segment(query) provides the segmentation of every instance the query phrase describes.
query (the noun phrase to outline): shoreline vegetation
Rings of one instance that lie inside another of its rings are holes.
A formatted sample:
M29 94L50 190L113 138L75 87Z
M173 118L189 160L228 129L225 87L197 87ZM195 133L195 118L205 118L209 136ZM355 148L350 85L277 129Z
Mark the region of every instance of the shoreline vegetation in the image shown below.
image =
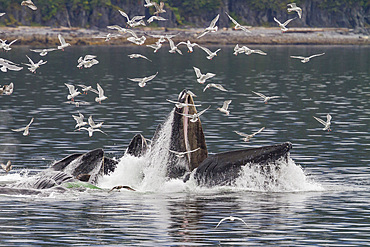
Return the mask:
M237 31L230 28L222 28L218 31L214 33L210 33L199 39L196 37L204 30L200 28L151 28L145 27L134 30L140 36L145 35L147 38L144 45L155 43L156 39L149 36L146 34L178 34L173 39L175 43L188 40L205 45L234 45L238 44L243 45L251 44L270 45L274 44L283 45L370 45L370 40L368 35L357 33L352 29L344 28L309 28L303 27L295 28L291 28L283 34L279 28L254 27L250 29L251 33L246 33L239 30ZM17 39L13 45L26 45L38 47L51 47L59 45L58 34L62 34L66 41L72 45L135 45L127 40L128 34L117 38L113 38L108 42L101 38L96 38L105 35L109 33L114 34L119 34L113 30L105 29L71 28L65 27L54 28L52 27L41 27L19 26L17 27L0 27L0 39L11 41Z

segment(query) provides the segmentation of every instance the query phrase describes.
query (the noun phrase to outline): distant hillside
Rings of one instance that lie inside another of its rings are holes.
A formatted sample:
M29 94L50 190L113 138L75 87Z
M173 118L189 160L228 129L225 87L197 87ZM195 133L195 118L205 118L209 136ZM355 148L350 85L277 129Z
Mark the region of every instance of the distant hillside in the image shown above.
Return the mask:
M131 17L137 15L145 15L148 19L155 11L155 7L145 8L143 0L34 0L37 10L33 11L27 7L19 5L22 1L0 0L0 12L6 12L4 16L0 17L0 25L11 26L26 25L59 27L57 26L99 28L104 28L108 25L118 24L125 27L125 18L119 14L118 9L125 11ZM287 13L286 4L292 1L274 0L163 0L167 12L160 15L169 21L154 21L150 26L175 27L205 27L218 14L220 14L219 27L229 27L231 23L225 13L226 11L239 22L244 25L259 26L276 26L273 16L282 21L298 16L294 13ZM302 19L298 19L291 24L292 27L344 27L365 30L369 30L370 24L370 0L296 0L297 5L303 9Z

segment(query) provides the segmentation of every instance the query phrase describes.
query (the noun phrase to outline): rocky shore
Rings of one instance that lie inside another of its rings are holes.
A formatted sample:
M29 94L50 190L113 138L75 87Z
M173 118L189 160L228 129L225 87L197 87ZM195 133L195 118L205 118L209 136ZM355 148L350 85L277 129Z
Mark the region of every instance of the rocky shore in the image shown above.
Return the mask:
M292 28L283 34L279 28L254 27L250 29L251 33L246 33L240 30L236 31L229 28L224 28L214 33L210 33L199 39L196 37L201 33L202 29L188 28L190 29L164 28L150 28L134 29L138 36L146 35L147 39L145 44L153 44L156 40L145 34L179 34L173 40L176 42L189 40L201 44L230 45L240 44L244 45L251 44L308 45L370 45L370 40L368 35L357 33L353 30L345 28ZM114 30L102 29L66 28L38 27L20 26L18 27L0 27L0 39L10 41L16 39L18 40L12 45L27 45L35 47L52 47L58 45L59 41L57 37L59 33L63 35L67 42L73 45L135 45L127 41L128 34L118 38L114 38L107 42L102 38L96 38L111 33L119 33Z

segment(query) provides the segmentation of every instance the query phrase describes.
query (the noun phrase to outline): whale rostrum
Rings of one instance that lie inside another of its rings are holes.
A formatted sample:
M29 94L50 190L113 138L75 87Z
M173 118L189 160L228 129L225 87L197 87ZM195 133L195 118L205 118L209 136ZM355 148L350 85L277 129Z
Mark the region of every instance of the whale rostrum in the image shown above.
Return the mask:
M169 156L166 176L169 178L182 178L185 182L192 177L198 185L206 186L225 185L232 185L235 180L240 174L241 169L246 166L255 166L264 168L264 171L268 171L270 166L279 166L277 160L282 159L287 159L292 145L290 142L254 148L230 151L216 154L208 156L208 152L201 121L190 121L190 118L181 114L193 114L197 113L192 95L187 90L183 90L179 95L178 102L188 104L188 106L181 107L175 106L171 113L173 118L171 125L170 145L168 150ZM19 193L38 194L39 190L55 188L61 191L66 188L74 187L74 183L86 182L81 187L90 187L97 184L100 177L114 172L118 164L116 160L106 157L103 149L97 149L81 154L72 154L53 164L47 169L35 176L30 180L21 182L7 186L0 187L0 194L10 194ZM164 125L160 124L157 128L150 143L140 134L136 134L126 150L125 155L130 155L138 157L144 156L153 149L153 145L162 145L156 141ZM172 151L183 152L185 155L177 155ZM117 186L117 188L125 188L129 186ZM179 161L186 165L179 166ZM69 183L69 186L62 186Z

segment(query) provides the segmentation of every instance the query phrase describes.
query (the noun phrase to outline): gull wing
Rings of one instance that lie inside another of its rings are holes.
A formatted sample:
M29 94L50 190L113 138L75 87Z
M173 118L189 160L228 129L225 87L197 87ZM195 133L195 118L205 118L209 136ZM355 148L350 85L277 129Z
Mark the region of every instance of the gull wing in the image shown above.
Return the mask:
M203 75L202 74L199 68L195 67L193 67L194 70L198 79L199 78Z
M36 66L35 65L31 58L26 55L26 57L27 57L29 61L32 66Z
M66 43L64 38L63 38L61 34L58 34L58 38L61 44L61 45L65 45Z
M15 129L11 129L12 131L19 132L26 130L27 127L23 127L21 128Z
M324 55L326 53L321 53L319 54L315 54L310 56L309 58L311 58Z
M198 113L197 114L198 117L201 115L211 107L211 104L209 107L205 109Z
M236 21L236 20L232 18L229 14L225 12L226 14L232 22L236 25L241 25L237 22Z
M228 100L224 101L222 108L226 110L228 109L229 105L232 101L233 100Z
M65 84L68 88L69 89L69 93L72 94L76 92L75 87L74 85L69 84L65 83Z
M263 127L256 132L251 135L255 136L257 134L258 134L264 130L266 128L264 127Z
M215 228L216 228L224 221L228 219L229 218L225 218L221 219L218 223Z
M330 114L327 114L327 122L325 123L329 123L330 122L332 118Z
M268 98L264 95L264 94L252 91L252 92L261 97L264 99Z
M213 54L212 53L208 48L202 46L198 46L209 55ZM199 37L198 36L198 38L199 38Z
M143 78L126 78L128 79L135 82L142 82L143 80Z
M208 31L203 31L203 33L199 36L197 37L198 39L202 37L206 34L210 32Z
M326 124L327 123L323 120L314 116L313 116L316 120L325 126Z
M221 84L212 84L210 85L214 85L212 86L222 91L226 91L224 92L228 91L228 90L224 88Z
M283 26L285 26L289 24L292 20L297 19L295 18L291 18L293 19L289 19L285 22L284 22Z
M35 118L32 118L29 123L26 127L28 127L33 123L34 119Z
M291 58L304 59L306 58L302 56L290 56Z
M146 81L149 81L153 79L157 76L158 72L157 73L148 77L146 77Z
M280 25L282 25L281 22L274 17L275 18L273 18L275 22L276 22Z
M296 5L296 3L291 3L286 5L289 7L292 8L298 7Z
M205 80L206 80L211 78L215 76L217 74L212 73L208 73L204 76Z
M219 13L211 22L209 27L213 28L216 24L216 22L217 22L219 18Z
M93 126L95 126L95 124L92 118L92 116L89 116L88 120L88 124L92 127Z
M102 87L97 83L98 96L101 97L105 96L104 95L104 91Z
M6 66L7 69L15 71L19 71L23 69L23 67L21 67L11 64L7 64L3 66Z
M124 11L118 10L120 14L126 18L128 20L126 21L130 21L129 17Z
M248 137L249 135L238 131L234 131L235 133L239 135L244 137Z

